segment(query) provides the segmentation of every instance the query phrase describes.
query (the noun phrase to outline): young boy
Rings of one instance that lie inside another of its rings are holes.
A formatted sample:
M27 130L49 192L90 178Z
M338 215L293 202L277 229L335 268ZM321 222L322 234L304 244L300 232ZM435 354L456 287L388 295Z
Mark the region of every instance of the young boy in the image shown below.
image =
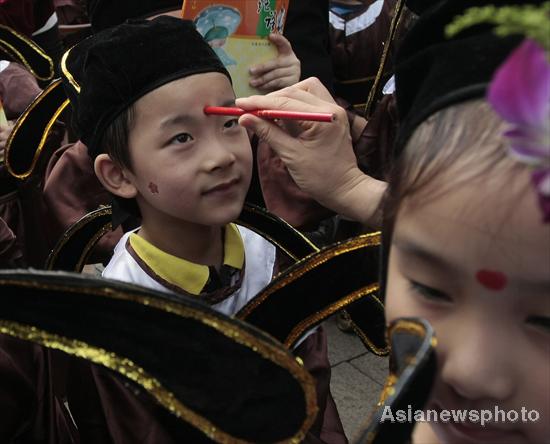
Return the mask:
M264 238L245 228L231 223L240 213L251 179L252 157L248 135L233 117L204 115L205 105L229 106L235 99L229 75L213 51L195 30L192 23L169 17L160 17L151 21L132 21L100 33L69 51L62 66L65 78L78 93L76 119L81 138L93 158L95 171L101 183L115 197L114 217L137 210L142 222L140 228L123 236L103 274L104 277L120 280L171 293L196 296L224 314L233 315L269 283L275 270L276 248ZM330 442L346 442L337 413L328 391L330 369L326 355L326 339L321 328L308 336L295 351L318 380L319 416L315 426L317 436L326 417L342 437ZM124 442L143 442L137 437L129 436L132 428L126 426L137 420L125 409L125 414L106 417L108 430L124 430ZM130 394L114 394L110 388L109 403L120 406ZM101 384L102 377L93 375L97 385ZM105 393L103 384L97 393ZM311 436L311 442L321 442Z
M204 115L204 105L230 105L235 99L228 73L191 24L164 17L150 22L135 22L108 31L95 39L87 53L77 118L82 137L95 161L95 172L104 187L117 199L136 200L142 223L138 231L126 234L119 243L104 273L105 277L131 282L166 291L198 296L211 303L220 303L231 297L233 302L218 309L231 315L268 283L272 276L275 257L275 247L251 231L228 223L240 214L251 176L251 154L248 136L233 117ZM160 47L152 39L166 39L166 52L155 67L147 69L143 64ZM140 56L130 53L133 48L142 48ZM128 49L128 57L120 56L120 48ZM255 259L244 266L245 251L247 256ZM121 201L120 207L129 206L128 202Z

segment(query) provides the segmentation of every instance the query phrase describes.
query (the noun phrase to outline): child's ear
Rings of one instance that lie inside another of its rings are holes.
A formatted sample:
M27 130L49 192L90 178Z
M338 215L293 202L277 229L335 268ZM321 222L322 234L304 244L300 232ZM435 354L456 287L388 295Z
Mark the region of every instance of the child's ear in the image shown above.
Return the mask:
M111 158L108 154L99 154L94 162L94 167L95 173L101 183L110 193L123 198L134 198L137 194L137 189L131 180L127 176L127 172L116 163Z

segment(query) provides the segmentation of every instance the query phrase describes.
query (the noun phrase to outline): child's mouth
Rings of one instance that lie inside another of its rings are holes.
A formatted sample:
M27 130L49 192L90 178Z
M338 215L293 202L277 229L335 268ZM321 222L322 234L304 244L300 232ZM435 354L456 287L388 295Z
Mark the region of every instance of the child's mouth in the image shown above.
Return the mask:
M223 182L211 188L204 192L202 194L207 195L215 193L224 193L230 191L232 191L239 182L240 180L239 178L235 178L228 181L224 182Z

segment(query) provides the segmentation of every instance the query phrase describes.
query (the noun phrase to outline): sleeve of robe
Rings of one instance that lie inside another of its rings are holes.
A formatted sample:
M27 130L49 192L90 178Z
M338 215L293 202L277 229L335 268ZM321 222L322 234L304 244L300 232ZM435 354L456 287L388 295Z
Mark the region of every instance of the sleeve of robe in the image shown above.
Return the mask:
M32 74L19 64L11 61L8 66L0 72L0 97L8 120L13 120L18 117L42 90L41 90Z

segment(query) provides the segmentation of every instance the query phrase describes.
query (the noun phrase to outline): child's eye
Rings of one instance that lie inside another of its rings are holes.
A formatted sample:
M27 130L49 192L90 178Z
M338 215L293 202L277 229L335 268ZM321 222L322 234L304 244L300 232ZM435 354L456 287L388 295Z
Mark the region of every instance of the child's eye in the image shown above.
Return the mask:
M175 143L184 144L194 140L192 136L190 134L186 133L180 133L171 139L170 143Z
M224 128L229 129L238 126L238 119L233 119L226 121L224 124Z
M535 327L537 327L546 331L546 332L550 333L550 319L549 317L541 316L528 316L526 320L526 322Z
M409 280L410 284L410 288L416 293L429 300L443 302L452 302L452 298L447 294L441 291L436 289L411 280Z

